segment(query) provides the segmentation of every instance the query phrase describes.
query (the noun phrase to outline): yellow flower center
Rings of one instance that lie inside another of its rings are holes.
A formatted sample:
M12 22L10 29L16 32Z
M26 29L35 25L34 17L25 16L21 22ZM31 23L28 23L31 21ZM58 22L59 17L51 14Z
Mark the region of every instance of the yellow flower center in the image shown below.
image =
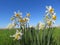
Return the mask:
M53 20L56 20L56 16L54 14L52 17Z
M28 12L27 16L29 17L30 15Z
M16 14L16 17L20 16L18 15L20 14Z
M52 12L54 11L52 7L49 11L51 12L49 13L54 13Z
M18 21L22 23L26 21L22 19L20 19L20 20Z

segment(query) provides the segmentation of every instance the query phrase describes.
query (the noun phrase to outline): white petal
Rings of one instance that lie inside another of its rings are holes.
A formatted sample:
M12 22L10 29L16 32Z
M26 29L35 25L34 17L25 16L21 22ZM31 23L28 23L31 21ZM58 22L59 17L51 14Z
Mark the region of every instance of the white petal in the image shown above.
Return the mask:
M22 12L20 12L20 15L22 15Z
M20 33L20 35L23 35L23 33Z
M50 14L48 13L45 15L48 16Z
M14 16L16 13L17 12L14 12Z
M15 35L10 35L10 37L15 37Z
M55 15L56 15L56 13L52 14Z
M49 6L49 9L53 8L51 7L53 6Z
M44 11L47 13L48 11L49 10Z
M16 30L16 34L17 33L20 31Z
M53 22L52 20L53 24L55 23L54 19Z

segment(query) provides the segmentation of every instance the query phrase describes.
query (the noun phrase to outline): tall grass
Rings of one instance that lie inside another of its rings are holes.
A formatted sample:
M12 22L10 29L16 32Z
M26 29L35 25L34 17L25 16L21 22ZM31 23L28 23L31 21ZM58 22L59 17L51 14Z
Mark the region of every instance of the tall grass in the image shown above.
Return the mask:
M54 29L50 28L50 29L41 30L29 29L28 29L23 32L24 33L21 40L12 40L14 39L9 36L14 34L16 30L15 29L7 30L9 29L3 30L1 28L0 33L0 45L60 45L60 28L52 28Z

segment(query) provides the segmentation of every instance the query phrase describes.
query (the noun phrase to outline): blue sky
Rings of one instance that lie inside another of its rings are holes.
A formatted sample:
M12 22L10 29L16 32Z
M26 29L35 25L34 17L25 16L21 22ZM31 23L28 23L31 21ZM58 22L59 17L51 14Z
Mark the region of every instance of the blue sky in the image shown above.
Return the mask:
M30 23L32 25L36 25L39 21L43 21L43 17L45 13L46 8L44 7L51 5L54 9L56 13L57 19L55 24L58 25L60 25L60 19L59 21L60 17L60 0L0 0L0 28L3 28L7 26L11 21L10 20L11 16L13 16L14 11L16 11L20 10L23 14L23 16L27 15L25 14L29 12L31 15L30 20L31 18Z

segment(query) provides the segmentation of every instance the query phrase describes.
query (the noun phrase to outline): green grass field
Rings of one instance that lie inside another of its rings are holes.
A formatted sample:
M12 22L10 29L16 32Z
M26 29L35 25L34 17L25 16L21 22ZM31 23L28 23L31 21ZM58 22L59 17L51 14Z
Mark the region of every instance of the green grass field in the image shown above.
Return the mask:
M20 41L17 41L17 40L15 41L13 40L13 38L10 37L10 35L12 35L15 34L15 32L16 30L15 29L8 30L8 29L0 29L0 45L20 45L20 43L24 42L25 43L25 45L32 45L33 44L33 45L37 45L37 44L34 43L34 41L32 42L32 41L34 39L34 40L37 39L35 37L33 38L34 35L37 35L37 34L35 34L34 32L32 33L32 38L30 39L31 36L30 35L31 35L31 34L29 34L29 31L26 32L27 35L25 36L26 38L25 39L23 38L22 39L21 42ZM54 45L60 45L60 28L55 28L53 32L53 38L54 39L53 42L55 42L55 44ZM38 34L39 37L41 42L41 35L42 35L42 30L38 32L40 32L39 35ZM38 42L38 45L42 45L42 44L40 44L40 42ZM32 44L29 44L29 42L32 42ZM27 41L30 40L30 41ZM21 44L24 45L24 44ZM32 30L32 31L34 31ZM25 34L24 34L25 35ZM30 36L30 37L29 37ZM38 40L39 40L39 39ZM25 41L25 42L24 41ZM52 44L51 45L52 45Z

